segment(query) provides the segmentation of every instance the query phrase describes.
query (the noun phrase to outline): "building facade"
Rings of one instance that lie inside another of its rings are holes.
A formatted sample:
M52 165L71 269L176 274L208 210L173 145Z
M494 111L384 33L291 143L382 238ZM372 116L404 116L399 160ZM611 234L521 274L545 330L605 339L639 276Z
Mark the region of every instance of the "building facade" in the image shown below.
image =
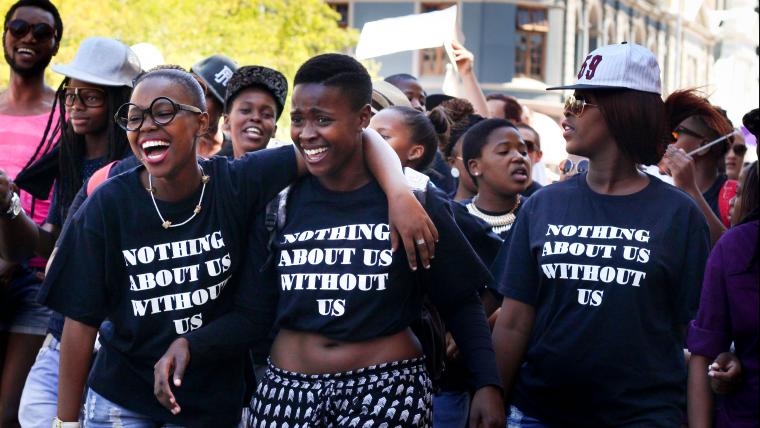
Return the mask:
M368 21L435 10L457 5L459 9L458 26L464 44L475 56L475 69L485 93L502 92L514 96L535 110L558 118L563 93L545 91L546 87L572 82L585 54L601 45L630 41L648 47L658 58L662 70L663 90L665 94L679 88L700 87L717 103L726 108L733 121L758 104L758 24L757 3L752 0L463 0L454 1L345 0L328 2L342 15L341 24L359 29ZM381 77L399 72L417 75L430 93L440 92L447 59L443 48L398 53L377 58Z

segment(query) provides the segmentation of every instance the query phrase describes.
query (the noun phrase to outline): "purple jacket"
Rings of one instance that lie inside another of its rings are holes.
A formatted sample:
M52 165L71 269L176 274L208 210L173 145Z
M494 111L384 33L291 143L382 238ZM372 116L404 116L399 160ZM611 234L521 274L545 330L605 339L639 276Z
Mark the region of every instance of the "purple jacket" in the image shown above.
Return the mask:
M717 407L716 422L717 427L758 427L758 405L759 393L758 356L760 313L760 286L758 260L753 258L758 244L758 220L729 229L714 246L707 263L697 318L690 323L687 341L689 352L714 359L719 353L728 351L731 343L735 342L735 352L741 362L744 381L736 392L723 398Z

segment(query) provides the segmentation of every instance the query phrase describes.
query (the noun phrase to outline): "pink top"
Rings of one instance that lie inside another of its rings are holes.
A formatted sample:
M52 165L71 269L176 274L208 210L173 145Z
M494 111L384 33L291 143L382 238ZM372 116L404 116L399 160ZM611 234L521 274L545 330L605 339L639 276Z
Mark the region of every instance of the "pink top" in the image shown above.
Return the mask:
M0 168L13 180L34 154L42 138L49 115L46 113L41 115L25 116L15 116L0 114L0 164ZM34 204L34 211L33 220L38 224L44 223L51 201L50 197L46 200L36 200ZM32 196L21 190L20 195L22 206L27 213L31 213L32 203ZM56 117L50 126L55 125Z

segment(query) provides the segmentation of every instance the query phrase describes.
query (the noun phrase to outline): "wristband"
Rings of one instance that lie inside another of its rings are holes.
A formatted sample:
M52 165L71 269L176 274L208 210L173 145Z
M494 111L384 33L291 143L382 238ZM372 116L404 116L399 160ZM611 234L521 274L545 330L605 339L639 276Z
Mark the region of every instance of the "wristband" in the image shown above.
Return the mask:
M64 422L57 417L53 420L52 427L53 428L80 428L80 425L78 421L76 422Z

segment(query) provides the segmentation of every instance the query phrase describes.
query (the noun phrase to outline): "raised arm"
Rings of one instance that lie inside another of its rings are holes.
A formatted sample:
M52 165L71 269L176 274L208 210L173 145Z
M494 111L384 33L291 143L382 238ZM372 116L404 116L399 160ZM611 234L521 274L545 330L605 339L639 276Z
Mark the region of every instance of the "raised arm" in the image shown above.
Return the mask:
M363 134L363 140L365 155L365 161L370 171L377 180L386 195L388 200L392 247L394 251L398 248L398 238L400 237L404 245L408 259L409 265L412 270L417 270L417 253L424 267L428 268L435 253L435 244L438 240L438 232L435 226L419 202L410 190L403 173L398 156L382 137L374 129L366 128Z
M463 46L462 44L455 40L452 40L452 48L459 75L461 76L464 93L464 98L471 102L476 113L484 117L488 117L488 110L486 98L482 91L473 68L474 59L474 55Z
M694 159L690 156L682 149L669 151L663 159L673 179L676 186L690 195L695 202L707 221L709 229L711 246L715 244L726 229L722 222L715 214L710 207L696 184Z

